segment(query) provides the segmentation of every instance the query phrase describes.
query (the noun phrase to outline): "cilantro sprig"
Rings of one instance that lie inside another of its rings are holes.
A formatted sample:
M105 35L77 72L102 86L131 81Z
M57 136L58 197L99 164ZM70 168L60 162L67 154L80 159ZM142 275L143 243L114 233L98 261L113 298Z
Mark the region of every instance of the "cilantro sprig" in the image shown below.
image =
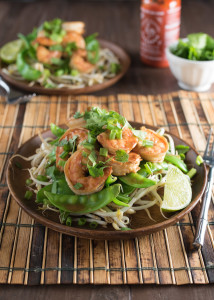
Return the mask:
M116 153L115 160L119 162L126 163L124 162L128 162L129 158L129 154L127 153L123 150L117 150Z

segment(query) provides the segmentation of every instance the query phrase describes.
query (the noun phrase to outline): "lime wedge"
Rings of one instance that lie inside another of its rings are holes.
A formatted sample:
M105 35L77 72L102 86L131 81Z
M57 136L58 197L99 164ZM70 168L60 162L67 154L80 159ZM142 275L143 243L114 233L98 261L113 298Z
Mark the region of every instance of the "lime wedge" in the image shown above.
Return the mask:
M176 167L172 166L170 166L168 172L166 176L166 185L165 183L163 202L161 206L161 210L171 212L180 210L186 207L191 201L192 195L192 191L190 181L187 175L183 174L181 170Z
M17 56L23 45L23 41L19 39L18 40L12 41L6 44L1 48L0 53L0 58L6 63L12 63L16 61Z

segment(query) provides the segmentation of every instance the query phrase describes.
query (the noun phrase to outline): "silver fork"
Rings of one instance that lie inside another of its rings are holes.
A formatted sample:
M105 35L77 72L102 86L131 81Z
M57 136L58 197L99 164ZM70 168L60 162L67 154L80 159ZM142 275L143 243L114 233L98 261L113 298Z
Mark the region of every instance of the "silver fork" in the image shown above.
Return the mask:
M1 79L1 76L0 79L0 89L3 90L3 93L0 93L5 99L8 104L16 104L25 103L30 101L32 97L36 96L36 94L35 93L26 95L21 92L15 90L10 88L6 82Z
M199 219L197 226L194 243L192 244L198 247L203 246L204 240L207 224L207 217L211 199L213 182L214 164L214 140L213 142L210 150L209 151L209 146L212 134L212 129L210 129L206 147L203 158L206 164L210 167L208 176L208 180L203 199L202 206Z

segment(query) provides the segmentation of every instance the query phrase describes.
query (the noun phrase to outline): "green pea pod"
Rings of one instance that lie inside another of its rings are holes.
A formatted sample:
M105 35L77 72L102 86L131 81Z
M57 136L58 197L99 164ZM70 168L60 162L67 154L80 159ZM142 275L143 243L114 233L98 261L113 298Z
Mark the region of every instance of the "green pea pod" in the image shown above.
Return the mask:
M27 64L25 60L25 56L27 55L27 50L24 50L18 54L16 62L19 73L21 74L23 78L29 81L36 80L43 74L41 72L35 69L28 64Z
M165 162L160 163L156 163L148 162L149 166L150 169L152 173L154 173L164 169L165 170L169 169L168 168L168 164ZM144 164L139 171L137 173L141 175L141 176L148 177L149 174L144 166Z
M185 173L189 172L188 171L187 165L184 162L184 161L177 157L169 154L166 154L164 159L165 161L174 165L179 168L179 169Z
M66 129L61 128L58 126L52 123L51 123L50 127L51 131L55 136L60 137L66 132Z
M63 211L70 212L74 214L84 214L92 212L101 208L105 206L111 202L112 200L116 198L120 191L120 184L116 184L111 186L110 186L96 193L89 195L65 195L53 194L49 192L45 191L44 193L47 198L48 198L52 205L58 208Z
M120 180L126 184L136 188L146 188L156 184L156 181L146 178L137 173L129 173L128 175L119 177Z
M57 194L62 195L74 195L73 191L70 189L64 177L62 178L60 178L55 181L57 184ZM38 192L36 198L36 202L39 203L43 203L46 198L47 200L47 195L46 197L45 192L51 192L53 187L54 182L52 184L45 186L41 189Z
M45 196L44 192L51 192L52 186L52 184L45 186L41 189L39 190L36 196L36 203L44 203L44 201L47 197Z
M121 181L120 180L121 186L122 186L120 195L125 196L127 196L131 194L136 188L132 186L128 185Z

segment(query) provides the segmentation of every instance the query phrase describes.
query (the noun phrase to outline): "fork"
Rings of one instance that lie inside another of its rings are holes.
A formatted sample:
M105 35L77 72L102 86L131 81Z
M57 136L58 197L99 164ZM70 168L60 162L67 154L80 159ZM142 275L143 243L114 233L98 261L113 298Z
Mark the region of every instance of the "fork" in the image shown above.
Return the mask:
M5 99L8 104L16 104L25 103L31 100L32 96L33 97L37 95L35 93L31 94L25 95L21 92L16 91L18 90L11 89L5 81L4 82L0 76L0 87L2 91L3 89L3 96L2 93L0 93Z
M209 151L209 146L212 134L212 129L210 129L206 147L203 158L206 164L210 167L208 177L207 185L205 191L200 214L199 221L197 225L197 228L193 245L197 246L198 247L203 246L204 240L207 224L207 219L208 211L211 199L212 189L213 183L214 163L214 140L213 142L210 150Z

